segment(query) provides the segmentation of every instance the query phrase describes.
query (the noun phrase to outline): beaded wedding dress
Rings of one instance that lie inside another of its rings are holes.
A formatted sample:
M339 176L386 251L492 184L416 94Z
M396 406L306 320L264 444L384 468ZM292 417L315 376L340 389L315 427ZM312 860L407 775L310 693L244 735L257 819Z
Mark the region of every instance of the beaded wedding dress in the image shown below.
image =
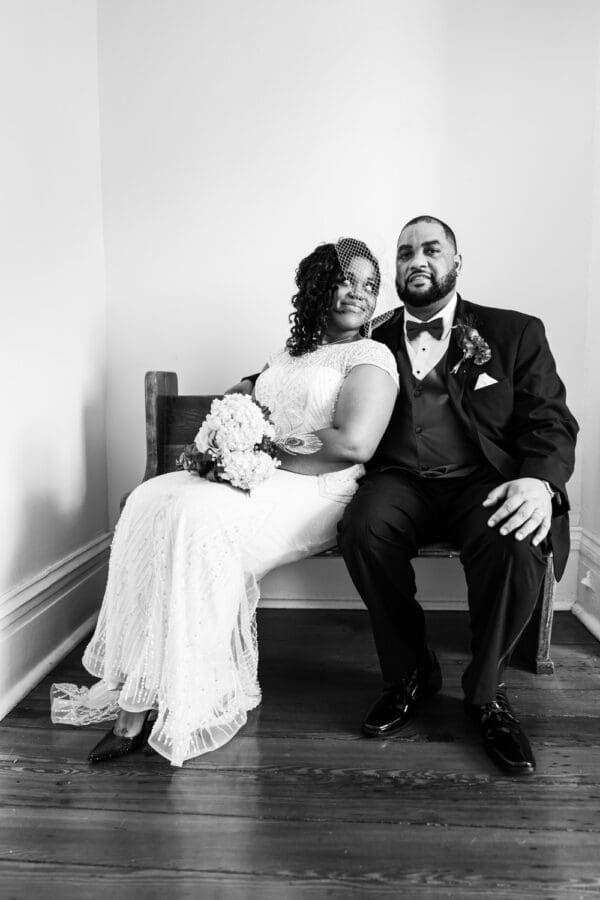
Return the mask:
M100 681L89 690L66 684L52 686L52 721L83 725L116 717L118 706L130 711L155 709L158 714L148 743L174 765L224 745L246 722L247 712L259 704L261 695L257 674L258 654L255 614L259 596L259 581L271 568L320 552L336 543L336 525L364 470L360 464L336 472L309 477L281 470L247 494L228 485L210 482L186 471L168 474L144 482L130 495L117 526L112 546L107 587L95 632L84 653L83 664ZM274 355L256 383L255 398L269 408L279 434L310 433L332 424L336 401L345 376L355 365L370 364L383 369L398 383L396 362L386 346L368 339L353 343L324 345L312 353L292 358L285 350Z

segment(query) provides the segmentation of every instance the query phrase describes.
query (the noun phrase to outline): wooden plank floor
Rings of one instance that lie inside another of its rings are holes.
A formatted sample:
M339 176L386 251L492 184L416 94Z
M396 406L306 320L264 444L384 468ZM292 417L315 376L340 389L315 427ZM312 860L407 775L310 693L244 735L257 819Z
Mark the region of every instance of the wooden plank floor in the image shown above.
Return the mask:
M480 749L478 731L463 720L460 681L469 638L465 613L429 613L431 643L439 650L445 686L403 735L382 741L361 738L360 719L381 686L366 613L359 611L262 610L259 615L263 703L237 737L225 747L174 770L161 758L135 754L115 764L92 767L85 762L87 752L106 728L74 729L49 724L48 691L51 681L92 682L81 670L79 647L0 724L0 897L73 900L84 898L343 898L348 897L461 898L600 898L600 645L569 613L557 613L553 638L556 676L537 676L512 668L509 673L510 695L536 750L539 771L530 779L512 779L497 772Z

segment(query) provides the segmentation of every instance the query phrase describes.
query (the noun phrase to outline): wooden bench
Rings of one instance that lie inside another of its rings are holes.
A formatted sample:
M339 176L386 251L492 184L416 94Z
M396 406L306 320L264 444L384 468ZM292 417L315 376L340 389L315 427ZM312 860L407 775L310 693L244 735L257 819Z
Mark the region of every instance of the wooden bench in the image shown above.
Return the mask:
M177 376L174 372L152 371L145 375L145 395L147 459L144 480L175 470L175 462L185 445L192 442L202 420L208 411L215 395L205 395L179 396ZM553 674L554 666L550 656L550 646L555 588L552 559L549 554L543 587L534 615L521 638L515 652L515 658L519 658L532 670L539 674ZM419 548L418 556L428 558L451 558L460 556L458 548L450 543L436 543ZM339 556L339 550L334 548L320 555Z

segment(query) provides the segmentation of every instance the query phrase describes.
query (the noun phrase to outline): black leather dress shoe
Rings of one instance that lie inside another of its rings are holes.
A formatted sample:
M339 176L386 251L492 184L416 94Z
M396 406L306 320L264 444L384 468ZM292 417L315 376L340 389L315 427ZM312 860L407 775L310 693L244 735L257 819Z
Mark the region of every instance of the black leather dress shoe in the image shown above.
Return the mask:
M370 737L386 736L403 728L414 718L420 701L438 692L442 685L442 675L438 660L434 653L430 650L431 664L427 669L415 668L409 678L388 687L370 709L363 723L362 729L364 734Z
M147 739L154 724L154 720L149 721L148 717L148 713L143 723L141 730L138 734L131 738L115 734L112 730L105 735L94 747L88 755L88 762L95 763L113 760L134 752L145 745Z
M521 728L504 693L499 690L495 701L479 706L465 702L465 709L468 716L480 724L482 744L485 751L495 764L505 772L515 775L530 775L535 772L536 764L528 739Z

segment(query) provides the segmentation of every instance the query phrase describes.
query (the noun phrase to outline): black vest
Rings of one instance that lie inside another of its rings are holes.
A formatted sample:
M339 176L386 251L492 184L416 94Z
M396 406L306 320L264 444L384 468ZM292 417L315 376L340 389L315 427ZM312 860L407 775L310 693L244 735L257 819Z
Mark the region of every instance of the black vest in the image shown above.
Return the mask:
M421 382L410 373L410 383L401 377L407 366L399 366L401 376L400 391L390 423L368 468L400 467L425 477L454 477L468 474L486 461L481 450L470 437L453 408L447 390L446 359L446 354ZM405 352L403 347L397 353Z

